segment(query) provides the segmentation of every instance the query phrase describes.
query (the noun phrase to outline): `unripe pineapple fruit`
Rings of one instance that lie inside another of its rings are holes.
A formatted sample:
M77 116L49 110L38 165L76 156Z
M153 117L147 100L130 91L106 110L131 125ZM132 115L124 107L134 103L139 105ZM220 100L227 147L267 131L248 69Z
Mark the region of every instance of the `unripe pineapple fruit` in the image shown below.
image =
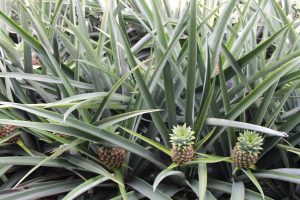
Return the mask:
M0 139L2 139L9 136L11 134L16 131L17 127L13 125L3 125L1 129L0 130ZM15 143L19 141L20 140L20 136L16 136L11 138L7 141L10 143Z
M194 135L194 131L192 131L190 127L186 127L186 123L182 126L174 126L172 130L172 134L170 134L170 141L172 145L172 155L171 155L173 162L178 164L180 165L184 163L188 162L194 159L195 155L195 151L193 146L195 137Z
M245 131L238 137L238 141L235 146L232 152L232 158L235 166L239 168L247 169L255 165L259 156L260 150L262 150L263 139L260 135L255 132L247 131Z
M100 162L106 167L110 169L112 169L120 167L124 161L126 156L126 152L123 148L115 147L109 147L103 146L98 149L98 154Z

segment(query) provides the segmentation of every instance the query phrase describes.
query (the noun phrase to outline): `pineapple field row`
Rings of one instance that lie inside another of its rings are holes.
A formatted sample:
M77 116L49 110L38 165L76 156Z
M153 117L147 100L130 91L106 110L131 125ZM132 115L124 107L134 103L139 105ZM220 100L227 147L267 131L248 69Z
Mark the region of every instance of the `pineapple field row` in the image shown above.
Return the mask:
M300 200L300 7L300 2L292 0L69 0L1 0L0 6L0 200L144 200L148 199L161 200L262 200Z

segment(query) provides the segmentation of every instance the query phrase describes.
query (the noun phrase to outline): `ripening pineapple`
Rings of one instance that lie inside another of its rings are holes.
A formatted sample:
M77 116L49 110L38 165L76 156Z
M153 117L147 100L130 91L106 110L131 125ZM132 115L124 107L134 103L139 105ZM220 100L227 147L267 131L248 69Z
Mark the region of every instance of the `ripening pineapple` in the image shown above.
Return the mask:
M235 166L239 168L247 169L255 165L259 156L260 150L262 149L263 139L260 135L255 132L247 131L243 131L245 132L238 137L238 141L235 146L232 152L232 158Z
M113 147L101 146L98 150L98 154L100 162L106 167L110 169L112 169L120 167L124 161L126 156L126 152L125 149L117 147Z
M13 125L3 125L1 129L0 130L0 139L2 139L8 136L16 131L17 127ZM20 140L20 136L19 135L14 137L13 137L8 140L9 143L16 143Z
M171 155L173 162L174 162L178 164L182 164L189 161L193 160L193 159L195 155L195 151L193 146L195 137L194 136L194 131L192 131L190 127L186 127L186 123L182 126L174 126L172 130L173 131L170 138L170 141L172 145L172 157Z

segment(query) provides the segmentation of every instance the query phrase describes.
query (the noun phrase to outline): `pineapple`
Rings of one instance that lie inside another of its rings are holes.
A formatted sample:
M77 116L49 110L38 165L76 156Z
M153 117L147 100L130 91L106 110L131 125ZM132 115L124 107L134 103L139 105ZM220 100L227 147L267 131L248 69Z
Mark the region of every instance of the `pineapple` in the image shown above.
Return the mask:
M249 168L254 166L259 156L260 150L262 150L263 139L260 135L255 132L247 131L243 131L245 132L238 137L238 141L235 146L232 152L232 157L234 164L237 168L249 169Z
M66 138L68 136L66 134L60 133L55 133L53 134L61 138Z
M1 129L0 130L0 139L2 139L8 136L14 132L17 128L16 126L12 125L3 125ZM16 143L20 140L20 136L16 136L14 137L9 139L8 142L11 143Z
M186 162L193 160L195 156L195 151L193 146L195 137L194 135L194 131L192 131L190 127L186 127L186 123L182 126L174 126L172 130L173 131L170 138L170 141L172 145L172 157L171 155L173 162L174 162L180 165Z
M218 63L215 67L214 72L215 77L216 76L220 74L220 67Z
M42 63L40 59L37 54L33 54L32 57L32 64L37 67L41 67Z
M124 161L126 156L126 152L123 148L115 147L101 146L98 150L99 159L102 164L106 167L110 169L112 169L120 167Z

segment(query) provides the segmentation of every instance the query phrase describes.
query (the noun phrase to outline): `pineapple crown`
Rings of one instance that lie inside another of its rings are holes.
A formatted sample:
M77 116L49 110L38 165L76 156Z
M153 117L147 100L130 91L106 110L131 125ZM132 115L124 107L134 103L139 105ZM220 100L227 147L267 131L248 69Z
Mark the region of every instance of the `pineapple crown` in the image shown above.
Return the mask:
M246 130L243 134L242 132L238 138L238 143L240 146L242 150L246 151L250 154L258 154L261 149L262 149L263 139L259 134L254 131L254 132Z
M193 142L194 138L195 140L194 131L191 130L191 127L186 127L186 124L185 124L182 126L178 125L173 127L172 132L170 135L170 142L171 142L173 146L183 147L183 148L194 144L194 140Z

